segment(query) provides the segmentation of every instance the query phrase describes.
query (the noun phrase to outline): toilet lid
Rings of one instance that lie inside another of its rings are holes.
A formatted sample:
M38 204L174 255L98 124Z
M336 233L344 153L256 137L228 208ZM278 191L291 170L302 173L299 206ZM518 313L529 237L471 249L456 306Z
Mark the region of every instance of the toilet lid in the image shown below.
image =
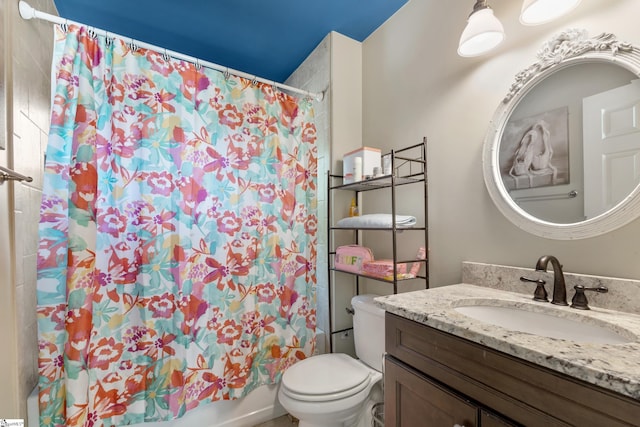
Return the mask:
M371 370L348 355L332 353L332 354L317 355L299 362L287 369L282 378L282 384L286 389L287 394L292 395L305 396L309 400L324 400L322 396L329 398L339 398L354 394L366 387L370 380Z

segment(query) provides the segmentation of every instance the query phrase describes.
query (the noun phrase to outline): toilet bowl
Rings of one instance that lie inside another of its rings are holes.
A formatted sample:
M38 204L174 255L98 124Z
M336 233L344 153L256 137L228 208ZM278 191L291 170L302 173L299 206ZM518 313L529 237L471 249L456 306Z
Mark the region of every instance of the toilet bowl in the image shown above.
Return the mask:
M382 401L382 357L384 350L384 311L374 305L373 298L378 295L362 295L352 298L352 304L354 311L354 336L357 359L345 354L333 353L313 356L290 367L283 375L278 394L278 398L282 406L293 416L300 420L299 427L371 427L371 409L373 404Z

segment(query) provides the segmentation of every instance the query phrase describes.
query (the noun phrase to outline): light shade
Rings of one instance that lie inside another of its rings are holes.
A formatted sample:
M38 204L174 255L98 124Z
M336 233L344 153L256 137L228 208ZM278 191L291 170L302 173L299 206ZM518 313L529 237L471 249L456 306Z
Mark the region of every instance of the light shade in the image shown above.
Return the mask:
M520 17L520 22L525 25L537 25L549 22L567 13L577 7L581 0L525 0L522 9Z
M480 55L490 51L499 45L505 38L504 28L500 22L494 15L492 9L486 6L486 2L481 2L479 0L473 13L469 16L467 25L461 36L458 49L458 55L465 57L471 57ZM482 3L484 6L478 10L477 6Z

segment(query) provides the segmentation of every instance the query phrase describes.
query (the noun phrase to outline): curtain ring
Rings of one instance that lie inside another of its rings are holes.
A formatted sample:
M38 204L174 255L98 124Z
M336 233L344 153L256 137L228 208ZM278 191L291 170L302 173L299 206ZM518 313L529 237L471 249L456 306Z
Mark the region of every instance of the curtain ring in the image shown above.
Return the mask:
M278 89L277 85L275 81L272 81L272 89L274 92L274 94L277 94L278 93Z
M68 19L65 19L65 22L62 24L61 25L62 30L66 33L69 30Z
M134 40L132 39L131 38L128 44L128 45L131 51L135 52L139 48L136 45Z
M251 84L252 86L256 86L258 82L257 81L257 76L254 76L254 77L251 82Z
M162 56L165 61L165 62L169 62L171 57L170 56L167 52L167 50L165 47L163 55Z
M195 65L196 69L199 70L202 68L202 64L201 66L199 58L196 58Z
M227 80L228 80L230 76L230 72L228 67L227 67L224 72L223 75L226 81Z

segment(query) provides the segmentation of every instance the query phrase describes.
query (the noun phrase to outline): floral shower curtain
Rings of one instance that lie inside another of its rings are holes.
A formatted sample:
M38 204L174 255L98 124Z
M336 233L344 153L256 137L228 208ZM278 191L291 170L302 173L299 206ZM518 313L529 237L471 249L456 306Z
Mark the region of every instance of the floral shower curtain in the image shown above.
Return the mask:
M277 382L286 367L311 354L315 342L316 178L316 136L311 103L276 91L273 87L230 76L131 45L120 40L94 36L82 26L57 27L54 57L55 89L41 209L38 278L39 370L41 426L112 426L176 418L202 403L244 396L258 385Z

